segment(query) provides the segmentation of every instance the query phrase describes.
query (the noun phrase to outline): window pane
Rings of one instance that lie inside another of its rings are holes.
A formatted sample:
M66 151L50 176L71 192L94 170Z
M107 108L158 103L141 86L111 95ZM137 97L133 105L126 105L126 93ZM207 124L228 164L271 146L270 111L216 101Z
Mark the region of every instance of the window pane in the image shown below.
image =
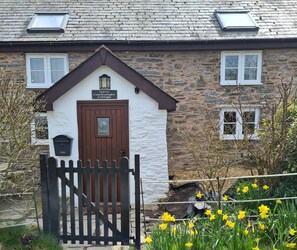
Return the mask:
M255 120L255 112L253 111L249 111L251 112L243 112L243 121L246 122L254 122Z
M35 120L35 131L36 139L48 139L48 127L47 118L45 117L40 117Z
M224 112L224 122L236 122L236 112Z
M224 134L230 134L228 135L232 134L236 134L236 124L224 124Z
M42 58L30 58L30 66L31 70L44 70L44 59Z
M65 74L64 63L64 59L62 58L51 58L50 61L51 79L51 83L54 83L61 79Z
M97 117L98 131L98 135L101 136L109 136L110 134L110 118L108 117L99 117L98 119Z
M238 67L238 58L240 57L236 56L226 56L225 61L225 66L228 67Z
M244 72L244 80L256 80L257 78L257 69L255 68L246 68Z
M257 67L258 57L257 55L246 55L245 58L245 67Z
M45 83L45 76L44 71L31 71L31 83Z
M243 115L243 127L242 134L254 134L255 132L255 112L253 111L249 111L251 112L244 112Z
M226 69L225 72L225 80L237 80L238 78L238 69Z
M65 15L66 14L58 15L50 15L38 14L37 13L36 18L32 26L32 28L58 28L62 26L62 23L64 19Z

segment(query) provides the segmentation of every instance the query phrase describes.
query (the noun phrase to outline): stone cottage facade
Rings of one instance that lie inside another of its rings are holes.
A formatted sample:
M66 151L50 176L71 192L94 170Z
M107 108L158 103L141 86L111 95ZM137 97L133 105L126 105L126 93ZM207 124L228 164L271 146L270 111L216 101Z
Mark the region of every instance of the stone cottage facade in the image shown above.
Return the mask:
M251 127L257 128L263 115L263 104L275 97L276 85L285 77L296 75L297 65L297 13L294 9L297 1L234 0L219 1L215 0L207 1L101 1L99 6L97 1L76 1L64 0L57 3L45 0L40 1L24 1L17 5L5 1L1 3L1 19L0 64L5 72L18 75L30 90L40 90L46 94L55 95L54 86L73 81L69 75L72 71L81 73L80 67L99 51L103 44L105 50L119 61L119 68L128 67L129 74L110 69L108 62L100 65L89 73L95 74L94 79L106 74L111 77L111 90L116 87L119 98L133 103L132 99L141 96L149 102L143 105L155 106L156 112L151 118L159 112L162 117L162 127L152 125L156 118L151 120L144 115L142 126L144 133L135 133L135 145L139 145L142 139L148 138L140 149L134 150L133 138L130 138L129 156L139 152L143 157L143 164L146 169L142 174L157 179L167 178L169 174L192 169L193 165L183 142L178 135L178 131L182 131L194 124L205 128L210 120L217 121L220 129L217 134L223 139L241 139L242 131L239 114L229 103L240 96L247 113L252 113ZM50 154L54 156L54 152L52 138L67 131L56 129L60 126L52 114L60 101L69 93L75 94L72 86L53 102L53 107L47 109L49 121L49 138L37 143L42 145L43 149L49 146ZM145 86L156 86L156 92L161 93L175 103L175 108L160 108L161 99L150 97L150 92ZM113 79L118 79L122 82L127 81L126 89L121 89ZM140 88L139 95L133 92L133 96L121 95L128 89L135 91ZM163 185L153 199L159 198L168 188ZM142 80L131 81L128 75L133 72ZM36 82L40 77L40 71L46 72L45 81ZM162 129L160 137L146 137L146 133L155 134ZM99 101L90 96L75 100ZM81 158L78 147L74 158ZM156 158L151 169L149 158ZM72 137L80 137L70 131L68 135ZM212 113L205 112L206 108L212 109ZM83 86L83 79L76 86ZM88 91L95 89L95 82ZM162 153L154 155L154 149ZM66 107L63 100L60 107ZM129 117L134 119L130 109ZM225 131L226 125L231 131ZM44 67L39 68L41 61ZM104 71L105 64L109 69ZM128 133L134 136L133 130ZM147 83L138 85L142 81Z

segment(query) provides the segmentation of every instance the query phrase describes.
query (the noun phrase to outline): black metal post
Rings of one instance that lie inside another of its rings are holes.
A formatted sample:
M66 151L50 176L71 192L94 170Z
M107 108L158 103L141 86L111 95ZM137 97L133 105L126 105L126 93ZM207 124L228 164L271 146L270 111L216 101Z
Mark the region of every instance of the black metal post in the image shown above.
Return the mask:
M135 248L138 250L140 249L140 233L141 229L140 228L141 224L140 219L140 157L139 155L135 155L135 171L134 175L135 181L135 231Z
M41 190L42 210L43 226L43 230L45 233L49 233L50 232L49 221L49 200L48 181L48 167L47 163L48 155L46 154L40 154L39 158L40 160L40 172Z

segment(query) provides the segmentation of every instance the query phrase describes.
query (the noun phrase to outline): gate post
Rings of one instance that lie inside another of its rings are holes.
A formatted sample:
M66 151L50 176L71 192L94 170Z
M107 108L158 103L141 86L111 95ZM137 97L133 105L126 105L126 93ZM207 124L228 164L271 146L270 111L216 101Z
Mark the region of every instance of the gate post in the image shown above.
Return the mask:
M121 190L120 194L121 206L121 222L122 240L122 244L124 245L128 245L129 243L130 215L130 200L129 179L129 161L127 157L123 157L120 161L120 190Z
M137 153L134 158L135 164L134 174L135 184L135 231L135 248L138 250L140 249L140 226L141 222L140 224L140 157Z
M46 154L40 154L39 158L40 162L40 174L41 188L41 192L42 210L43 226L43 230L45 233L49 233L50 232L49 219L49 197L48 184L48 164L47 166L48 155Z

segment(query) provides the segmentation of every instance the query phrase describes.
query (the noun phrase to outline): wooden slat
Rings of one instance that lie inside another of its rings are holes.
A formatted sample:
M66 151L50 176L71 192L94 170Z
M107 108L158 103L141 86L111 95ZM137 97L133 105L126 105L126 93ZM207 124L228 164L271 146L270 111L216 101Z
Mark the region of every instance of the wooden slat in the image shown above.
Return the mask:
M71 159L69 162L69 179L71 184L70 187L70 192L69 196L70 200L70 221L71 235L74 236L75 234L75 211L74 194L74 177L73 166L73 162ZM71 241L72 244L75 244L75 240L74 237Z
M84 243L84 233L83 214L83 199L82 195L83 189L83 178L82 167L82 163L83 162L79 161L77 163L77 169L78 187L78 195L77 193L78 199L78 210L79 228L79 243L82 244Z
M61 196L62 218L62 229L63 239L63 243L67 243L66 237L67 235L67 208L66 195L66 191L65 174L65 161L61 161L61 169L59 173L59 177L61 180Z
M99 208L100 202L100 192L99 173L100 175L99 168L99 162L97 159L95 162L94 170L94 174L95 192L95 203L96 209L100 210L100 206ZM99 245L100 243L99 237L100 235L100 219L98 214L96 212L95 217L95 224L96 240L96 244Z
M92 242L91 235L92 237L92 219L91 214L92 216L91 205L92 200L91 189L91 176L90 172L91 164L89 160L86 163L86 189L87 205L87 230L88 240L88 244L91 244Z

